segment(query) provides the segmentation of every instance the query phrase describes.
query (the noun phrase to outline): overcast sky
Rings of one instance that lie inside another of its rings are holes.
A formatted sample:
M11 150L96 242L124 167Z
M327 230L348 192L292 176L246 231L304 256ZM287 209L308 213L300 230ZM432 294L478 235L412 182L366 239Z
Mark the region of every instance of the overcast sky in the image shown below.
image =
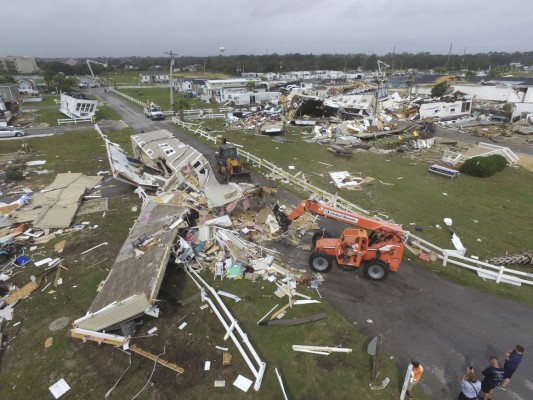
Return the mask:
M29 55L37 57L87 57L162 56L171 49L181 55L205 56L218 54L221 45L226 49L226 54L309 53L375 53L379 55L389 52L421 52L426 51L436 54L447 54L453 42L453 54L471 53L494 51L533 51L533 0L258 0L22 0L2 1L2 21L0 25L0 55Z

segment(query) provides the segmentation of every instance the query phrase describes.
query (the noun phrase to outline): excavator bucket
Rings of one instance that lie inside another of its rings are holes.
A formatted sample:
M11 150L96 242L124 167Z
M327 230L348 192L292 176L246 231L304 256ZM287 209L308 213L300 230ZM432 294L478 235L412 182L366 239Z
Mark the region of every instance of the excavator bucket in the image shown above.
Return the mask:
M250 183L251 181L251 176L249 172L242 172L238 173L234 173L229 175L228 177L228 181L238 183Z

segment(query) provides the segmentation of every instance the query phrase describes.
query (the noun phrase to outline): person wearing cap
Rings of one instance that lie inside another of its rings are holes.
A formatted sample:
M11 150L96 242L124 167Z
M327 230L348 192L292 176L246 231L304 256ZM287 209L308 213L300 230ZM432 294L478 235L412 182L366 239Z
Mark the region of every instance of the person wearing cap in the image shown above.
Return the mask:
M458 400L476 400L481 390L481 383L478 379L472 367L469 367L466 371L461 378L461 391L458 397Z
M407 388L407 395L409 399L413 399L413 391L414 387L418 384L421 378L423 372L423 368L417 360L412 360L411 363L413 367L412 372L411 370L411 375Z
M514 373L518 367L522 360L523 353L525 349L520 345L516 345L515 349L511 351L511 350L506 353L505 361L504 366L504 377L503 382L500 388L505 391Z

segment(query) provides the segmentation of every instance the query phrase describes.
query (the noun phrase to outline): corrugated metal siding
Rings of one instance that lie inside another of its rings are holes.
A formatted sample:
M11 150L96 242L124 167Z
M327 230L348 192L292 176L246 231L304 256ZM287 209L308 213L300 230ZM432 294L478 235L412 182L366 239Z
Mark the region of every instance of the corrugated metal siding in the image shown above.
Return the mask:
M74 322L74 326L77 328L99 331L111 326L118 324L121 322L143 313L147 309L153 305L148 300L146 294L142 293L137 295L132 296L127 299L117 302L114 304L98 311L89 316L80 319Z

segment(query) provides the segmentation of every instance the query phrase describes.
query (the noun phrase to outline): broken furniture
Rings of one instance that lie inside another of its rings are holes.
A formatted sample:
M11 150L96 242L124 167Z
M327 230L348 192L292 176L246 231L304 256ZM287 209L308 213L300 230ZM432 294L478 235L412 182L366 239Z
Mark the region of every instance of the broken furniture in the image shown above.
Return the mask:
M434 164L427 170L431 173L436 174L447 177L451 179L452 179L459 175L459 171L436 164Z

